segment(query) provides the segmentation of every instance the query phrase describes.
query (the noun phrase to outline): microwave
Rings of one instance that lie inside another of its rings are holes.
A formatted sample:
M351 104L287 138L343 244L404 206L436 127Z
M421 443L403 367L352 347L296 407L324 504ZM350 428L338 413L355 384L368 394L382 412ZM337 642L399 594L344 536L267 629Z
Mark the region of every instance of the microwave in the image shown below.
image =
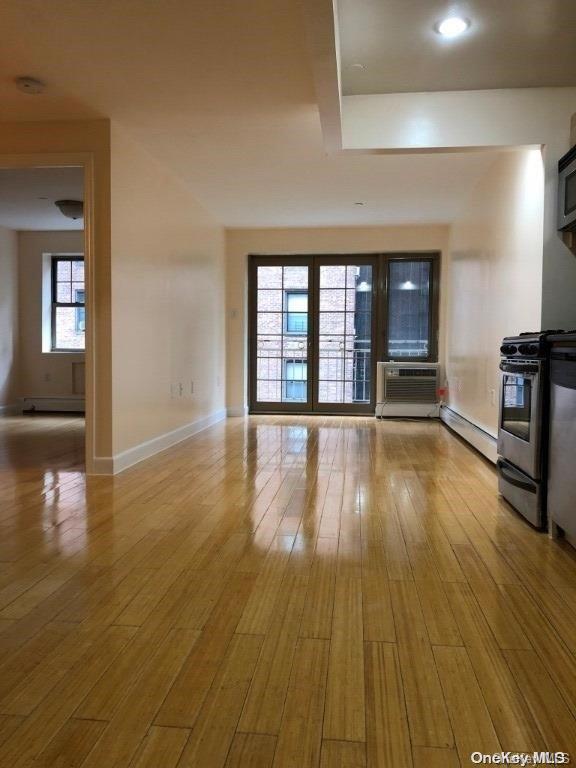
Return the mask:
M567 231L572 230L576 230L576 145L558 161L559 179L558 212L558 229Z

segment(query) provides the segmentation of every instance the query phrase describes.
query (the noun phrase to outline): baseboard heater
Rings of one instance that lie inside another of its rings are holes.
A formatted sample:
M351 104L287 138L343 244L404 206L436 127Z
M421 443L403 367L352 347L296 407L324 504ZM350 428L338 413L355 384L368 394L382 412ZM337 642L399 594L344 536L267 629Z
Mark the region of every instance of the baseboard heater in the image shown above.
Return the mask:
M439 385L439 365L435 363L404 363L378 362L377 367L377 394L376 417L381 418L391 417L418 418L438 418L440 405L438 389Z
M59 397L39 396L41 397L25 397L21 399L22 413L45 412L70 412L85 413L85 398L77 396Z
M444 404L441 409L440 418L446 425L482 454L490 461L495 464L497 460L497 438L483 429L459 414Z

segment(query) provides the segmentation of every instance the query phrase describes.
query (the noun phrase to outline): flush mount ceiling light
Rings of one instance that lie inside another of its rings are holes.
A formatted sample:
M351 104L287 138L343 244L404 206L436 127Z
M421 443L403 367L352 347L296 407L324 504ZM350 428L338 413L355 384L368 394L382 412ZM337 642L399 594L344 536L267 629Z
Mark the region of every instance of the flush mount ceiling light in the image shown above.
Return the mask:
M75 200L56 200L55 204L63 215L68 218L75 220L83 218L83 201Z
M22 76L16 78L14 82L19 90L30 95L35 95L43 93L46 87L44 82L35 78L28 76Z
M443 37L448 38L454 38L459 36L468 30L471 24L470 20L462 17L455 16L451 16L437 22L434 27L436 32Z

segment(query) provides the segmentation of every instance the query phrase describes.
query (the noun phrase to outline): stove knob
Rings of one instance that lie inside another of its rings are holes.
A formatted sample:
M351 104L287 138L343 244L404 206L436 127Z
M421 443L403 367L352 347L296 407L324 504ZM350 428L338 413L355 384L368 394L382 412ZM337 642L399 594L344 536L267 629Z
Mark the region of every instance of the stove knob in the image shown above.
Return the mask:
M501 354L505 356L509 356L514 355L517 351L517 349L516 345L506 344L505 344L501 346L500 350Z
M539 348L537 344L521 344L518 348L519 353L524 356L538 356Z

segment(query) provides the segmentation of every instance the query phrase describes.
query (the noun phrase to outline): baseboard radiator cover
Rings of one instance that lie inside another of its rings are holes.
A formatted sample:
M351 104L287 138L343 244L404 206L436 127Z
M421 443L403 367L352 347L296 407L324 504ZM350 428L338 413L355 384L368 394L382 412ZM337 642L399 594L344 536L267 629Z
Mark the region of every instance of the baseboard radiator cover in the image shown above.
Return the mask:
M470 444L490 461L495 464L497 460L497 438L447 406L443 404L440 410L440 419L451 429Z
M85 400L84 396L72 396L47 396L25 397L21 399L21 409L23 413L38 412L72 412L85 413Z

